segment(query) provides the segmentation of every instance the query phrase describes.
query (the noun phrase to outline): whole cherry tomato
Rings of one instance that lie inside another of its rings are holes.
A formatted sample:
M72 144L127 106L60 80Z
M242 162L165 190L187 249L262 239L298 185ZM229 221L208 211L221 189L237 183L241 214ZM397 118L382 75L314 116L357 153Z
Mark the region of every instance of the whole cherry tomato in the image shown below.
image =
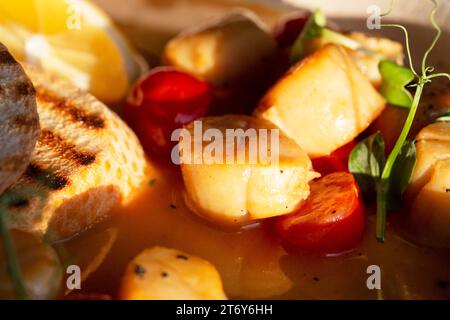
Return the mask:
M129 96L123 112L124 118L138 136L146 152L168 155L170 150L178 142L170 140L174 130L199 118L204 116L212 103L214 92L212 86L208 83L191 75L172 68L161 67L154 69L134 86Z
M350 153L357 144L355 141L349 143L338 149L328 156L312 159L314 169L318 172L323 176L330 174L330 173L342 171L343 172L348 172L348 161Z
M361 201L357 184L350 173L342 172L337 172L311 182L311 194L299 210L291 214L274 219L277 232L288 245L306 251L323 254L340 253L351 250L359 243L363 236L365 221L364 209Z

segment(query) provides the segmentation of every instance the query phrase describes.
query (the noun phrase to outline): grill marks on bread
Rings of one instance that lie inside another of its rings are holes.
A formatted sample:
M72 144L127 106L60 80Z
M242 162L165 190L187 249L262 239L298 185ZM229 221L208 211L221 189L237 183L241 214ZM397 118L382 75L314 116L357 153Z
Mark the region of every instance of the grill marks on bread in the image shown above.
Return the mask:
M17 128L25 129L33 125L34 120L25 115L18 115L9 120L10 124Z
M105 129L105 121L100 115L89 113L80 108L76 103L59 95L54 92L48 90L41 86L35 86L36 92L37 101L48 106L57 112L61 113L70 118L74 122L76 122L89 129Z
M91 165L96 161L96 154L91 152L81 150L74 144L65 140L60 134L49 129L42 129L36 148L36 153L51 153L61 160L59 163L65 163L63 170L57 170L47 167L46 163L32 162L28 167L26 173L26 178L32 180L37 183L46 188L54 191L61 190L70 184L70 174L77 172L77 169ZM86 130L101 130L105 128L105 120L99 115L85 111L73 101L64 97L60 96L56 93L38 85L35 86L37 101L53 112L61 115L65 117L73 123L81 126Z
M47 129L42 129L37 145L36 150L37 153L42 152L46 153L51 152L58 158L60 163L65 163L64 172L61 170L52 170L52 168L47 168L45 163L32 162L28 167L26 173L26 177L33 180L43 186L51 190L61 190L70 184L70 174L76 173L78 168L88 166L92 164L96 161L96 154L94 153L81 150L58 134Z
M54 190L61 190L69 184L69 178L55 173L50 170L45 169L38 164L32 162L28 167L26 173L25 172L26 177L31 179L35 181L49 189Z
M16 65L17 63L15 59L12 56L7 50L2 48L2 50L0 50L0 60L3 66L4 65Z
M74 162L80 166L87 166L93 163L96 159L96 155L92 153L78 150L74 145L66 141L62 137L55 133L49 130L43 129L41 133L38 143L44 145L53 149L59 155L62 160L70 160Z

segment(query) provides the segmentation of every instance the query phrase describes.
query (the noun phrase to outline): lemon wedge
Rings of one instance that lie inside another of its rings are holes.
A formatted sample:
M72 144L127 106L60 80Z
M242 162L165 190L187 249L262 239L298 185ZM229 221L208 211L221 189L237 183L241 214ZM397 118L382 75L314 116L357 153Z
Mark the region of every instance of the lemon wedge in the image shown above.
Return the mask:
M113 104L119 101L126 95L131 84L140 76L143 66L140 59L114 26L112 21L103 11L87 0L22 0L18 1L0 1L0 41L4 43L18 60L29 63L42 68L47 71L66 77L82 89L90 92L105 103Z

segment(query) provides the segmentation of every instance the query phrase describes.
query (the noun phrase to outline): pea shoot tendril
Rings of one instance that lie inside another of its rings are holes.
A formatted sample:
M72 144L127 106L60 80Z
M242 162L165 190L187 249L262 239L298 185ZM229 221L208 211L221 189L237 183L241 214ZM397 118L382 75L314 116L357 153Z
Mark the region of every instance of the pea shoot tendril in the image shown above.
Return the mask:
M438 73L432 74L434 67L428 66L427 61L430 54L435 47L442 33L441 29L436 21L436 14L438 6L436 0L431 0L433 4L433 8L430 14L430 21L436 31L436 34L431 44L423 56L421 68L421 74L419 75L414 68L410 46L408 30L404 26L397 24L381 24L381 27L389 27L400 28L404 33L405 37L406 49L410 67L415 76L413 83L407 86L416 88L413 100L409 110L408 116L404 124L400 135L392 151L389 155L384 166L377 188L377 212L376 237L380 242L384 242L385 238L386 221L388 201L388 194L391 181L390 179L394 165L405 143L409 133L418 108L423 90L426 84L431 82L433 78L444 77L450 80L450 75L446 73ZM391 7L387 13L381 16L385 16L392 11L393 5L393 1L391 1Z

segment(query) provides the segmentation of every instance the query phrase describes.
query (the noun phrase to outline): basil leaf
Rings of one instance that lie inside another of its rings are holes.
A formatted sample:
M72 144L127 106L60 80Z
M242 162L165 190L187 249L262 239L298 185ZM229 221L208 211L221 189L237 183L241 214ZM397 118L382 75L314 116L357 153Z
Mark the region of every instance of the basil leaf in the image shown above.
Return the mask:
M388 202L387 204L389 210L398 210L402 207L403 194L408 186L410 182L416 163L416 150L414 141L406 140L396 160L395 160L389 180Z
M295 42L291 51L290 59L291 63L295 63L301 59L303 55L305 45L305 41L312 39L321 37L322 29L326 26L327 20L326 22L326 17L320 10L316 10L311 16L308 20L303 30Z
M446 112L444 115L440 116L437 120L436 118L436 122L450 122L450 111Z
M382 136L379 132L360 142L350 153L348 166L350 171L353 175L359 186L362 193L367 196L376 191L377 185L381 176L381 173L385 165L385 144Z
M382 77L382 83L381 92L387 102L395 106L407 108L409 109L412 105L413 99L411 94L405 87L414 80L415 76L413 72L409 69L401 66L392 61L388 60L382 60L379 64L379 70Z

